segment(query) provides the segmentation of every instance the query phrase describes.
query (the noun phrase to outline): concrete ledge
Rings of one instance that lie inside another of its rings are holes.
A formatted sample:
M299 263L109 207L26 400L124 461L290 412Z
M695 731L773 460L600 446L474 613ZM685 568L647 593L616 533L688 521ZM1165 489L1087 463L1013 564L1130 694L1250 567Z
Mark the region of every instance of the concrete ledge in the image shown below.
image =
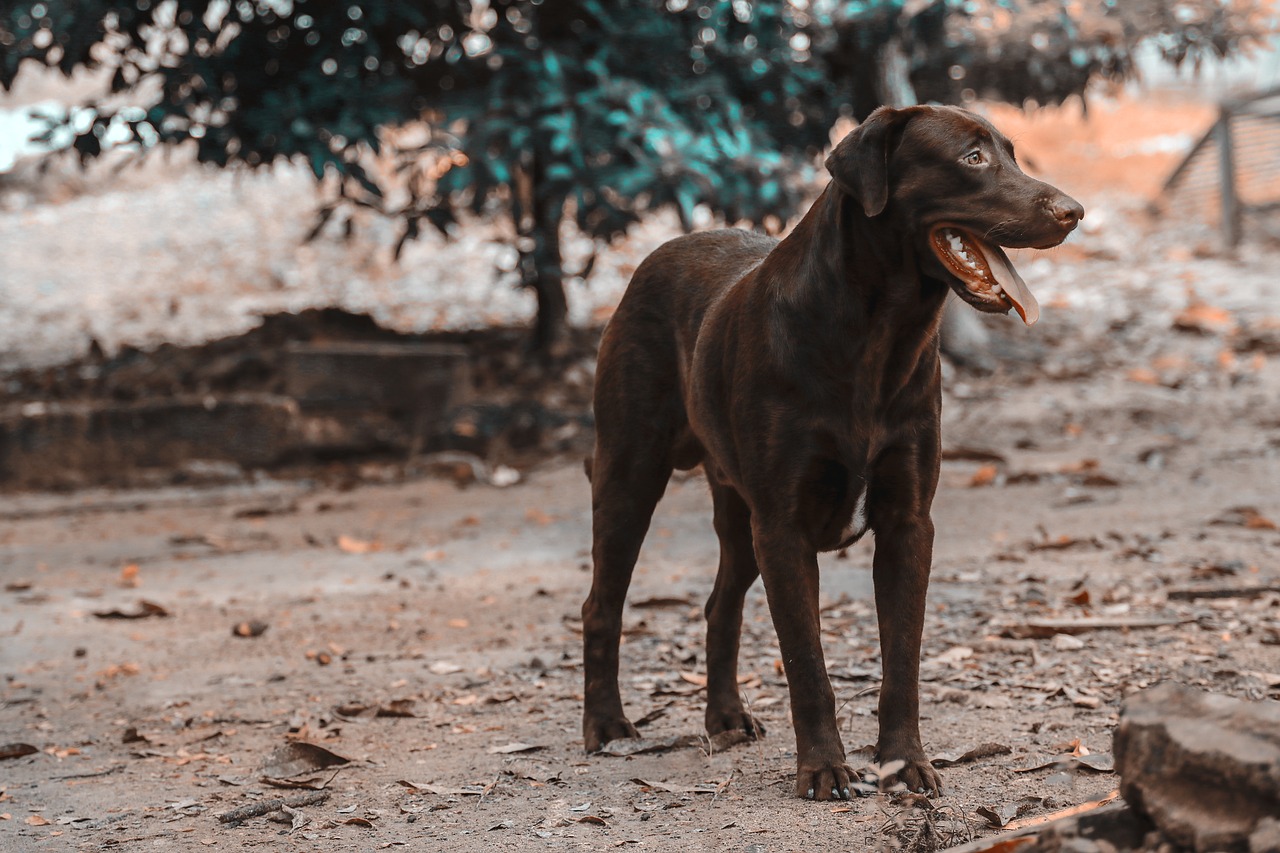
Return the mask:
M191 395L141 402L31 403L0 409L0 486L7 488L61 488L130 482L130 472L146 469L178 469L194 460L229 462L248 467L267 467L298 448L298 405L291 399L275 395L250 393L215 398Z
M426 415L429 420L467 401L471 385L468 353L465 348L451 345L353 342L317 343L293 343L285 345L280 355L284 394L297 400L303 408L339 408L370 407L384 410L393 415Z

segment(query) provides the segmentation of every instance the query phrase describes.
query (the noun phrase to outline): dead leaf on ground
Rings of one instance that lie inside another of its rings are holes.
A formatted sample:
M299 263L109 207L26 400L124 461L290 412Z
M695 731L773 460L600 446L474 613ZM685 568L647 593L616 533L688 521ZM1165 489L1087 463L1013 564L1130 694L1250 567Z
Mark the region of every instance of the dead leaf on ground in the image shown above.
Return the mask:
M464 671L464 667L448 661L438 661L431 664L427 669L432 673L438 675L448 675Z
M120 585L124 587L137 587L140 582L139 574L140 570L136 563L132 563L123 567L121 571L120 581Z
M369 819L361 817L352 817L340 822L339 825L353 825L371 829L375 826Z
M30 826L47 826L52 823L41 815L29 815L24 822Z
M300 741L293 741L275 750L269 755L261 769L261 773L265 776L278 779L284 779L318 771L329 767L350 764L350 759L336 754L318 745Z
M539 745L520 742L515 742L504 745L492 747L488 751L489 754L510 754L531 752L546 749L545 745Z
M670 607L692 607L697 603L686 597L664 596L655 596L649 598L643 599L630 603L630 607L634 609L650 609Z
M1003 828L1018 815L1018 806L1013 803L1006 803L994 808L986 806L979 806L974 813L984 818L992 828Z
M484 786L473 786L466 788L449 788L426 783L418 783L406 780L398 780L397 784L414 790L442 796L480 796L485 793Z
M364 540L343 534L337 537L336 541L337 547L345 553L354 554L364 554L382 551L383 547L382 543L375 540Z
M657 707L634 721L633 725L638 728L646 726L664 716L670 707L674 704L674 700L665 703Z
M164 607L156 603L140 598L137 610L129 611L124 611L118 608L106 611L96 611L92 614L99 619L111 619L132 620L155 617L164 618L168 617L172 614Z
M22 592L30 590L33 586L33 582L27 579L20 579L12 581L6 583L4 589L8 592Z
M947 767L991 757L1010 754L1013 750L1008 745L991 742L987 742L963 751L957 750L940 753L931 759L931 765L941 768Z
M270 786L285 789L295 789L317 791L325 789L329 783L333 781L339 771L335 771L326 777L314 776L315 777L289 779L264 776L259 777L259 781Z
M1231 334L1237 329L1237 323L1229 311L1193 298L1182 312L1176 316L1172 325L1175 330L1204 335L1222 334L1227 335Z
M990 449L960 445L943 449L941 456L942 461L969 461L1002 465L1007 463L1007 459L1003 454Z
M1030 765L1011 769L1016 773L1026 773L1050 768L1073 769L1080 769L1096 773L1113 773L1115 769L1114 764L1114 758L1109 752L1083 755L1064 755L1053 758L1034 760Z
M546 526L555 521L555 517L538 508L529 508L525 514L526 519L541 526Z
M1075 537L1063 534L1053 538L1046 537L1040 541L1031 543L1027 546L1032 552L1066 550L1082 546L1088 546L1098 549L1105 547L1095 538L1089 538Z
M752 736L740 730L729 730L709 737L702 735L682 735L659 739L635 738L622 738L611 741L603 746L598 754L611 757L628 757L634 755L655 753L688 748L697 748L714 754L725 750L735 745L753 740Z
M365 717L398 718L413 718L417 716L414 710L414 699L404 698L377 704L370 704L358 702L349 703L334 707L334 714L340 717L350 719Z
M999 473L999 468L993 464L985 464L978 469L973 475L968 485L972 488L985 487L993 484L996 480Z
M1256 507L1250 506L1236 506L1225 511L1208 523L1215 526L1236 526L1248 529L1263 530L1277 530L1277 524L1273 521L1260 513Z
M1085 813L1112 804L1119 796L1119 791L1113 791L1101 799L1066 808L1049 814L1035 816L1010 822L1004 829L1010 831L1019 830L1028 827L1047 823Z
M1006 636L1017 638L1050 638L1057 634L1073 635L1087 632L1109 630L1131 630L1156 628L1180 625L1194 620L1189 618L1153 616L1149 617L1099 617L1071 619L1047 618L1030 619L1023 624L1009 627L1004 632Z
M250 620L236 623L231 630L234 636L245 638L251 638L261 636L269 627L268 623L257 620Z
M32 745L24 743L11 743L9 744L0 745L0 760L19 758L24 756L38 753L39 749Z
M634 777L631 781L641 787L667 793L682 794L716 794L720 788L720 783L700 783L696 785L687 785L650 781Z

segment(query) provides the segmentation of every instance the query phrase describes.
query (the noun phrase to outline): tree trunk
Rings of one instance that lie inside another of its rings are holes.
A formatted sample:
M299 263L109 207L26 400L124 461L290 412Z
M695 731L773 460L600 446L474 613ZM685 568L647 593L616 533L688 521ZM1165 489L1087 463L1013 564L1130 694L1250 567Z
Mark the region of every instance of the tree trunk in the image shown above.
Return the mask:
M531 348L540 358L550 359L564 354L568 345L567 302L564 285L559 231L564 209L564 199L558 196L547 196L539 193L541 172L539 164L535 160L527 178L519 189L523 211L517 222L518 232L522 235L520 248L523 285L534 290L537 300L537 310Z

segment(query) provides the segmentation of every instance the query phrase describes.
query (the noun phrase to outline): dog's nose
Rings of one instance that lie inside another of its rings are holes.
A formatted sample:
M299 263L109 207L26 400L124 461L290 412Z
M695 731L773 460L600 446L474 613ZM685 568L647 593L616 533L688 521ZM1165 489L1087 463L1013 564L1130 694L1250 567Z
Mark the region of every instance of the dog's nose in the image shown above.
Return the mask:
M1049 209L1051 214L1064 228L1071 229L1084 217L1084 210L1081 204L1068 196L1062 196L1050 202Z

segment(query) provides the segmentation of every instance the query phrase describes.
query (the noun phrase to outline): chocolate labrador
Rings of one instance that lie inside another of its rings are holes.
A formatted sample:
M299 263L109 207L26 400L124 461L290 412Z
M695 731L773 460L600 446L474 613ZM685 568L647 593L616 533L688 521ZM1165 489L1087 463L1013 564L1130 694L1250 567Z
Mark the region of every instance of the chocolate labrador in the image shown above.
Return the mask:
M911 790L939 792L941 780L924 753L917 720L919 656L934 533L930 510L940 471L939 320L948 291L984 312L1017 312L1028 325L1038 318L1037 302L1001 247L1051 248L1064 240L1084 214L1080 203L1020 171L1012 144L989 121L956 107L880 108L838 144L825 163L833 180L788 237L780 241L740 229L696 233L667 242L640 264L602 338L595 391L596 447L588 468L593 490L593 582L583 609L585 681L584 739L587 751L638 733L625 715L617 684L623 603L641 544L672 470L705 465L721 552L715 586L707 604L707 731L764 732L742 703L736 677L744 595L761 575L788 679L798 758L796 795L819 799L848 798L857 776L846 763L820 641L818 552L844 548L874 530L873 574L883 665L879 705L878 761L902 763L895 777Z

